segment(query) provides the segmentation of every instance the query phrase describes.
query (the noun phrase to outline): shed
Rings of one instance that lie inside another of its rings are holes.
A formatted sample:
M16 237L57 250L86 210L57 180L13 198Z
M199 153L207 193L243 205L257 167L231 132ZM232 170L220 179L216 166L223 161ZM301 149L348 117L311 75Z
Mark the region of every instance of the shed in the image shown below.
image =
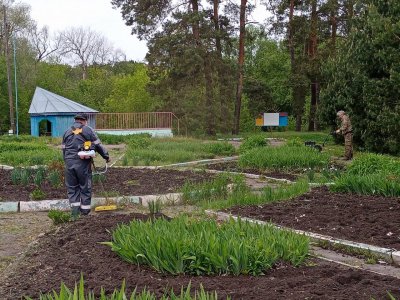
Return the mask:
M29 111L31 123L31 136L48 135L54 137L61 137L67 129L71 126L74 120L74 116L78 113L85 113L89 115L88 125L94 128L95 126L95 116L98 111L61 96L36 86L36 88L30 107Z

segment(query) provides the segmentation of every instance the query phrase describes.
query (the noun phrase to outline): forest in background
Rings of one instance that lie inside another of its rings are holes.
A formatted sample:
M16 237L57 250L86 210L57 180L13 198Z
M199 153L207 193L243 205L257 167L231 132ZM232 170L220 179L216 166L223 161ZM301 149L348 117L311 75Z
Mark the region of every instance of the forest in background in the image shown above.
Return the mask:
M289 112L293 129L313 131L336 126L336 111L342 109L348 112L353 122L355 142L362 148L383 153L400 154L400 149L400 102L399 98L400 80L400 5L396 0L381 1L377 0L263 0L256 4L265 7L266 21L262 25L248 21L255 2L243 0L237 3L220 0L205 1L193 0L184 1L160 0L112 0L110 5L121 12L121 17L139 38L147 41L148 50L145 63L130 61L104 37L88 28L74 27L49 35L49 28L39 28L31 18L28 5L2 0L2 16L6 12L6 27L2 17L0 52L0 132L7 132L10 127L10 100L6 61L8 56L12 96L15 100L13 49L15 44L18 97L19 129L21 133L29 133L29 107L36 85L103 112L171 111L186 125L188 133L198 135L234 134L254 129L254 119L260 112Z

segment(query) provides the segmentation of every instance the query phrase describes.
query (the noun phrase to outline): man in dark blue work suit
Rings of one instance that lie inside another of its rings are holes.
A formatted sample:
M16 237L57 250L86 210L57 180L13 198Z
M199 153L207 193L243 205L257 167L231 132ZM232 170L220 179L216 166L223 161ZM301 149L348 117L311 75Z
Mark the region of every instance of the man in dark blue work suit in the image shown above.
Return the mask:
M99 139L93 129L87 125L88 121L88 115L81 113L74 116L75 122L64 134L62 144L63 156L65 164L65 181L73 219L75 219L80 215L87 215L90 213L91 203L92 181L92 175L91 166L92 158L88 156L79 156L78 153L84 150L94 150L97 152L108 162L111 160L107 151L102 145Z

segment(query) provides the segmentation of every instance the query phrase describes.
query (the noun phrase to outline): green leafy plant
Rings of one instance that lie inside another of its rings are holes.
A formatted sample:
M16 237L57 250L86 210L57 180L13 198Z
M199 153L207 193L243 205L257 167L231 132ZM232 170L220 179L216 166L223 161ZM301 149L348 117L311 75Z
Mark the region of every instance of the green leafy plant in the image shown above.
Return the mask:
M223 173L220 174L214 179L210 181L199 184L195 184L188 182L185 183L181 190L183 194L183 198L186 203L194 204L206 200L211 201L215 199L226 197L228 194L228 184L232 182L232 178L236 177L236 185L244 185L244 176L232 176L228 174Z
M30 193L30 198L33 200L41 200L45 199L46 195L46 193L39 188L37 188Z
M260 205L273 202L289 200L290 199L303 194L309 191L309 186L307 180L301 180L297 182L292 184L283 184L280 186L275 188L269 187L264 188L261 194L256 194L252 192L247 189L242 189L234 190L230 195L229 193L227 197L210 200L204 200L199 203L203 208L214 209L223 209L238 205Z
M52 220L54 225L57 225L65 223L70 221L71 219L71 213L58 210L50 210L48 213L48 217Z
M298 137L293 137L295 138L291 138L287 141L286 145L292 147L300 147L304 146L304 142Z
M122 166L127 166L129 163L129 158L128 160L127 156L124 156L121 163L122 163Z
M62 176L60 174L58 170L51 170L48 174L47 178L50 183L52 187L59 187L61 184L61 180Z
M229 156L234 154L235 153L235 149L233 145L227 142L212 142L214 143L209 143L205 144L205 151L211 153L215 155L224 156Z
M283 146L279 147L272 147L256 148L248 151L241 155L239 159L239 165L243 167L250 167L260 169L264 169L300 171L306 168L311 168L315 169L327 167L329 162L329 155L325 153L321 153L308 147L298 147Z
M21 177L22 173L21 175L22 169L20 168L14 168L11 172L11 180L14 185L18 185L19 184L21 180Z
M23 169L22 168L21 173L20 181L22 185L27 186L29 184L31 176L31 170L29 169Z
M393 175L387 175L376 173L375 174L365 175L362 176L350 174L344 174L336 179L335 184L330 187L331 190L337 192L344 192L360 194L375 195L379 195L387 197L400 197L400 177Z
M104 174L94 174L92 177L93 184L94 183L104 183L106 180L106 175Z
M200 285L200 289L194 292L192 297L191 284L189 284L185 290L182 286L180 293L175 294L173 290L165 292L161 297L157 298L155 294L144 289L139 293L136 289L132 292L130 298L125 291L125 282L124 280L120 289L115 289L113 293L107 296L105 290L101 287L100 293L100 297L95 297L94 291L85 291L83 275L81 275L79 286L77 283L72 291L62 282L59 293L55 291L47 294L41 294L38 299L41 300L114 300L127 300L128 298L132 300L209 300L219 300L218 296L216 292L212 292L210 293L205 291L202 285ZM31 298L26 296L26 300L34 300ZM225 299L229 300L231 298L228 297Z
M172 274L191 274L195 275L210 274L244 274L259 275L280 261L284 261L297 266L303 263L308 254L309 244L308 238L289 231L279 230L270 225L260 225L238 220L220 224L215 221L207 220L196 221L185 217L179 217L169 221L162 219L157 219L152 222L133 221L128 225L119 225L113 232L111 242L103 243L111 246L112 250L129 263L149 265L157 271Z
M150 201L148 204L149 213L153 215L161 212L161 208L162 204L160 200L158 199L154 201Z
M239 148L239 153L243 153L252 149L260 147L264 147L268 145L268 143L264 134L260 135L254 135L247 138L242 142Z
M34 184L39 187L41 186L44 180L45 176L45 169L41 167L37 169L33 178Z

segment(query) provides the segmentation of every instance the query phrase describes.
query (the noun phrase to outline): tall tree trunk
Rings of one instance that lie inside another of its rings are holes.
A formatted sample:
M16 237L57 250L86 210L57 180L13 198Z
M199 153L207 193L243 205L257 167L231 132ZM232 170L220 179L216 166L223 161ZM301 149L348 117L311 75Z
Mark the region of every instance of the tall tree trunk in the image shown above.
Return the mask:
M331 28L331 51L332 55L335 55L336 51L336 47L337 27L337 21L338 5L338 1L336 0L332 0L331 15L330 14Z
M88 69L88 67L86 63L82 63L82 79L85 80L87 79Z
M203 49L202 44L200 38L200 29L198 17L199 15L199 7L198 0L191 0L192 10L195 17L193 24L193 33L196 45L200 53L202 53L205 84L205 103L207 112L206 119L206 131L208 135L216 135L215 124L215 115L214 106L213 91L212 72L210 55L206 49Z
M219 20L219 0L213 0L213 19L214 23L215 35L216 53L218 62L216 67L218 75L219 91L220 112L219 121L220 129L222 133L227 133L229 129L229 125L231 118L229 117L228 100L229 99L227 87L227 83L225 79L224 62L222 56L221 35Z
M4 34L3 38L5 54L6 65L7 79L8 94L9 98L10 120L10 128L13 132L14 134L16 131L15 121L14 114L14 106L12 89L12 85L10 75L10 66L9 55L8 34L8 28L9 26L7 22L6 10L6 6L4 4L3 9L3 16Z
M238 68L237 80L236 99L235 103L234 120L234 127L232 133L237 134L239 133L240 119L241 100L242 96L243 84L244 68L243 70L244 64L244 60L245 50L244 46L245 38L245 32L246 12L247 0L241 0L240 13L240 22L239 45Z
M293 42L294 36L293 20L294 12L294 0L290 0L289 7L289 12L288 35L288 41L290 57L291 67L291 72L292 80L291 80L294 84L292 87L293 99L294 111L296 118L296 124L295 131L301 131L302 120L303 106L304 106L303 102L304 102L303 98L302 86L300 86L299 81L295 79L297 77L296 62L295 57L294 40Z
M308 54L310 59L312 71L311 69L312 76L311 83L311 101L309 114L309 118L308 131L315 131L318 127L316 120L316 112L318 100L318 90L317 69L315 65L316 54L317 50L317 0L312 0L311 24L311 29L309 41Z
M206 102L207 119L206 130L208 135L214 136L216 134L215 125L215 118L213 95L212 71L211 65L211 61L208 53L205 57L204 64L204 72L206 89L205 90L205 98L206 96L205 104Z

